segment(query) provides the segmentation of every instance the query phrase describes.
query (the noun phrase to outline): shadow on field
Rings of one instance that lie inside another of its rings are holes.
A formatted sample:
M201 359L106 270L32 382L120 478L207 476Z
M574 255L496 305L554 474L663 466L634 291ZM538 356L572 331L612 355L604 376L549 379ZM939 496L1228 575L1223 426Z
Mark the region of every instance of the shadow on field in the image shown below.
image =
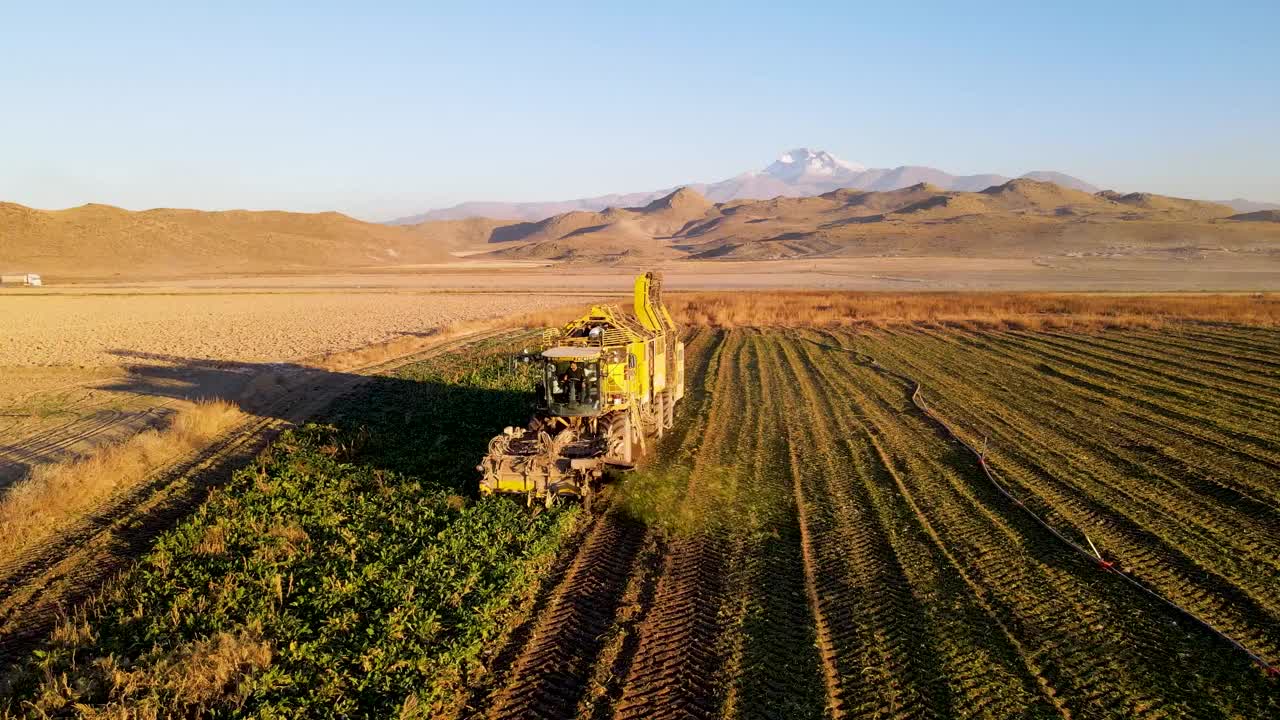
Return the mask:
M503 362L476 360L463 369L454 368L450 379L433 368L432 361L408 364L391 375L366 376L288 363L248 363L114 351L117 355L146 361L126 366L126 378L102 387L106 390L173 398L229 401L248 414L296 422L308 420L336 427L336 440L349 448L351 461L422 478L429 483L469 494L474 494L477 474L474 468L486 451L489 440L509 425L523 425L533 412L534 394ZM322 407L309 408L321 395L341 393Z
M126 366L126 376L99 389L167 398L225 400L254 416L298 423L309 420L326 426L309 438L320 437L341 454L342 461L417 477L425 487L471 496L477 493L477 465L490 439L508 425L524 424L532 412L534 395L528 378L508 369L505 350L484 358L439 358L406 365L389 376L366 376L295 365L232 362L117 352L144 361ZM148 550L157 536L173 528L203 503L212 488L225 484L280 434L281 424L253 425L216 441L197 455L152 477L120 501L88 518L83 530L67 534L0 580L0 598L11 595L8 609L0 615L0 671L48 636L58 617L57 607L73 607L92 595L108 579ZM46 583L49 572L58 578L57 585L18 596L14 592Z

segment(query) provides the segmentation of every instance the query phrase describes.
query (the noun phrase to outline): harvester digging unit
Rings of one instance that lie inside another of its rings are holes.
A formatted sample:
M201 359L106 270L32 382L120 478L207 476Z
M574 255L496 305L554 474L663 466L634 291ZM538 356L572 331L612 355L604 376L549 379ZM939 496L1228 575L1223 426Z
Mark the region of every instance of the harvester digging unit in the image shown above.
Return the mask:
M539 410L526 428L509 428L489 442L489 451L477 469L482 472L481 493L523 493L531 504L540 499L549 506L558 497L576 497L588 504L606 466L632 468L635 456L646 451L646 436L660 436L672 426L675 405L684 395L684 349L676 326L661 300L661 274L649 271L635 279L634 315L625 314L615 305L596 305L586 315L544 335L540 353L522 358L541 363L543 383L539 395Z

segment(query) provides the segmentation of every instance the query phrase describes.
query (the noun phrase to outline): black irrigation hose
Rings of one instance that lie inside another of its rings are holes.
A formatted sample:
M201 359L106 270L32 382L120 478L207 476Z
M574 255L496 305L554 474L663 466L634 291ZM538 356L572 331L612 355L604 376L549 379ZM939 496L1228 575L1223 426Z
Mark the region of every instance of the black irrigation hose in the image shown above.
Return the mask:
M1105 560L1096 549L1092 552L1065 536L1003 486L986 460L985 453L961 438L948 422L926 405L922 395L922 384L909 376L883 366L873 357L850 348L822 343L808 338L800 338L820 347L852 354L859 362L895 379L907 386L911 391L911 399L916 408L941 428L945 433L975 456L985 476L998 491L1064 544L1085 557L1104 571L1117 575L1138 590L1163 603L1188 619L1204 628L1246 655L1270 677L1280 677L1280 669L1223 632L1195 613L1160 594L1116 566L1114 562Z

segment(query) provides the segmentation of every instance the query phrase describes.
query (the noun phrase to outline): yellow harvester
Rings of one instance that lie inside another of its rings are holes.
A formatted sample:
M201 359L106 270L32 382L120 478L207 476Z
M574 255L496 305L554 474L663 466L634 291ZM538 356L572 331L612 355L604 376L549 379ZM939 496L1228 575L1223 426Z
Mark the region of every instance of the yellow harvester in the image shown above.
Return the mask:
M549 506L557 497L577 497L588 503L606 466L633 467L635 455L645 453L647 436L659 436L672 425L675 405L684 395L684 349L676 326L661 300L661 274L649 271L635 279L634 315L624 313L615 305L596 305L584 316L544 335L542 352L525 358L539 362L542 372L538 412L526 428L509 428L489 442L489 451L477 469L481 471L481 493L523 493L531 504L540 499Z

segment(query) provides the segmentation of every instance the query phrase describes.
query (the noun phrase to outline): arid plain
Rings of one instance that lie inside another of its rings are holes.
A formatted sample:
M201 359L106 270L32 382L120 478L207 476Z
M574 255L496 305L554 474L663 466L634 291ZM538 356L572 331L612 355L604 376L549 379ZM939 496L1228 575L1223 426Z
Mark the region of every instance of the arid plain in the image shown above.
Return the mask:
M255 376L287 364L315 364L330 355L393 342L413 343L459 323L512 317L611 297L624 302L636 268L623 264L603 266L548 262L543 266L510 267L454 257L455 262L428 266L395 266L321 274L265 274L53 283L41 288L0 289L0 323L7 340L0 348L0 416L5 439L0 445L0 478L10 480L39 464L59 460L165 421L174 411L199 398L225 398L246 391ZM1204 251L1180 257L1066 258L900 257L830 258L763 261L663 261L668 290L675 292L774 290L914 292L964 291L1161 292L1252 292L1280 286L1280 258ZM151 379L138 384L140 372Z

